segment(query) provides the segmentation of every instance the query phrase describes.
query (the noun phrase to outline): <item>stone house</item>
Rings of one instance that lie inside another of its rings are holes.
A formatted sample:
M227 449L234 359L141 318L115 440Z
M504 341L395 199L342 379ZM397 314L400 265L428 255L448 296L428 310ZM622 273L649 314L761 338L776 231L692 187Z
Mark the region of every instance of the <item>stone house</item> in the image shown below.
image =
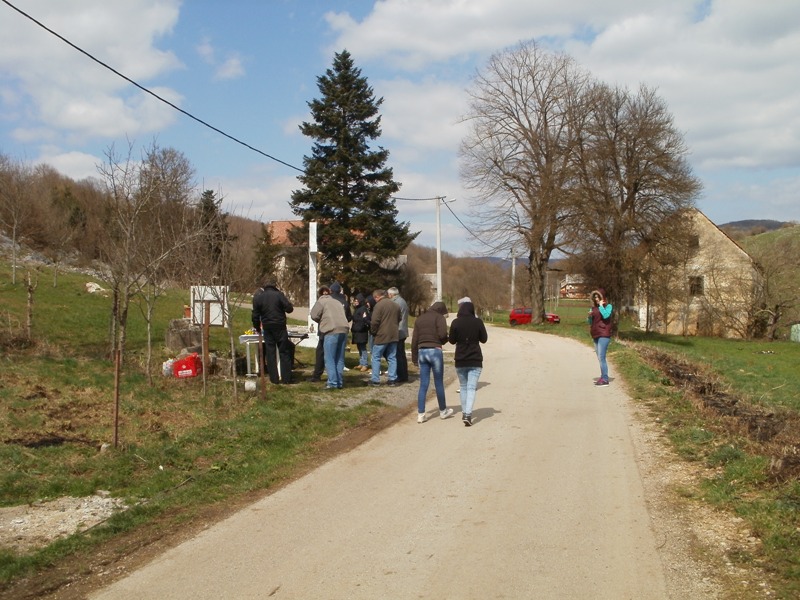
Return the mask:
M639 326L647 331L681 335L703 335L736 338L748 338L753 334L761 282L761 269L744 249L720 229L699 210L690 209L686 215L689 227L688 250L682 259L671 265L645 269L647 280L640 280L634 302L638 315Z

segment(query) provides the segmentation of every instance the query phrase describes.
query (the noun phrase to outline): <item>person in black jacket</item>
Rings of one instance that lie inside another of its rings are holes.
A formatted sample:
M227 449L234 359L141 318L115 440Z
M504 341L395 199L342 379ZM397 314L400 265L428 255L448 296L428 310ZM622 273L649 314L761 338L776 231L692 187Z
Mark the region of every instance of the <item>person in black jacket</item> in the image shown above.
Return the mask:
M363 294L358 293L355 297L351 328L352 336L352 341L357 347L359 354L359 371L364 372L370 370L368 357L367 346L369 335L369 308L366 303Z
M455 365L460 384L460 396L462 411L462 422L468 427L472 425L472 414L478 381L482 370L483 357L480 344L487 342L488 336L485 325L481 319L475 316L475 310L472 302L464 301L459 306L456 319L451 323L449 334L449 342L455 345Z
M293 346L288 337L286 314L292 312L294 307L282 291L278 289L275 281L269 280L254 294L251 320L254 329L262 333L264 340L264 354L262 362L262 367L266 362L266 370L272 383L292 383ZM280 366L280 376L278 368L278 355Z

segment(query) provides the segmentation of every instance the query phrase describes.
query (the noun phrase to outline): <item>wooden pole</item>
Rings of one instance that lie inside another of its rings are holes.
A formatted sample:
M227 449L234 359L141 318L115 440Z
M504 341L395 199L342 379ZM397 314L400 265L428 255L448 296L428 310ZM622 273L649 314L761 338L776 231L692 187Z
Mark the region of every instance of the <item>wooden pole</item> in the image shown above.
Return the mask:
M114 423L113 446L116 450L118 446L119 436L119 415L120 393L121 354L120 349L116 347L114 355Z
M202 339L202 368L203 394L206 394L207 375L209 362L210 326L210 308L211 304L209 300L204 300L203 332Z

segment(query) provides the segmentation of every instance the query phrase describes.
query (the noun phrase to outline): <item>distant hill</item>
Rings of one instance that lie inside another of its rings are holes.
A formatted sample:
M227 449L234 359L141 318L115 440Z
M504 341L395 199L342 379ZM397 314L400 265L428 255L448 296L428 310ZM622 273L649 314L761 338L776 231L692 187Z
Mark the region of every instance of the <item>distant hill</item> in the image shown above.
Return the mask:
M794 225L795 223L781 221L761 219L745 220L735 221L719 225L718 227L726 231L737 231L750 234L754 232L760 232L773 231L785 227Z

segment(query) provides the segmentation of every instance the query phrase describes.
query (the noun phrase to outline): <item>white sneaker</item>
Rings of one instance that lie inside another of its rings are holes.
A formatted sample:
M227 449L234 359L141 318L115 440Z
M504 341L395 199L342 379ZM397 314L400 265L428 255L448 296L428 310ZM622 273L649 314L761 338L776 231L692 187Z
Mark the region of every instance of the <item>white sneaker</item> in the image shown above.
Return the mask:
M440 411L440 418L442 419L446 419L454 413L452 412L454 412L452 408L447 408L444 410Z
M459 388L455 391L460 394L461 389Z
M418 413L417 420L418 423L422 423L426 422L427 418L427 413Z

